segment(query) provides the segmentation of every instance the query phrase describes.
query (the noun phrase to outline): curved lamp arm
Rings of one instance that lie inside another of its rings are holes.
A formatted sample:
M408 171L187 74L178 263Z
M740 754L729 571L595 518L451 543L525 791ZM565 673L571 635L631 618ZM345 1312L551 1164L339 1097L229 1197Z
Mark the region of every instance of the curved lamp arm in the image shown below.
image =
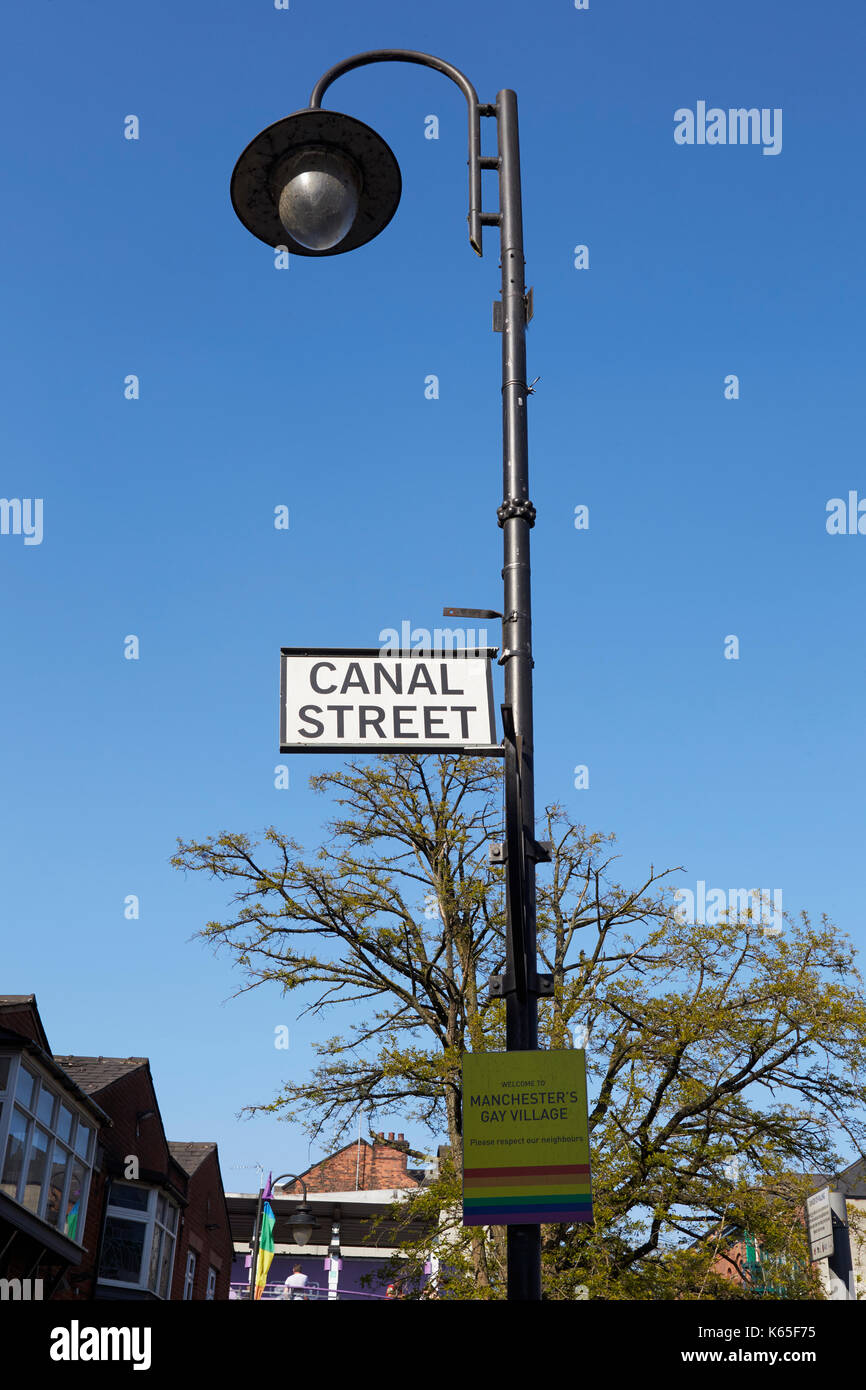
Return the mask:
M468 105L469 191L469 212L468 216L470 244L478 255L482 255L482 238L480 128L480 107L476 90L467 77L453 65L435 56L412 50L384 49L365 52L346 59L328 70L317 82L311 95L309 106L313 109L320 108L323 95L333 82L348 71L377 62L405 62L428 67L444 74L457 84L466 97Z
M302 1201L305 1206L307 1202L307 1190L303 1179L291 1173L286 1173L271 1181L272 1192L274 1187L281 1183L287 1178L291 1179L295 1182L300 1183L302 1190Z

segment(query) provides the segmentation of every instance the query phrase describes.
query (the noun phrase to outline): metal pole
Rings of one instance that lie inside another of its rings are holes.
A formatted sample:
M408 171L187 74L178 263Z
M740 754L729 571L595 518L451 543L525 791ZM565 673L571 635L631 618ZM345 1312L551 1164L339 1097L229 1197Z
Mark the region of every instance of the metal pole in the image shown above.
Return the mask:
M251 1253L251 1259L249 1289L250 1302L255 1300L255 1289L256 1269L259 1249L264 1188L262 1186L259 1191L255 1220Z
M538 1049L536 975L536 906L534 857L525 853L526 837L534 844L534 784L530 560L530 532L536 513L529 499L526 361L526 302L517 103L514 90L499 91L496 103L499 164L502 325L503 502L498 514L503 536L505 702L512 708L521 775L524 834L524 910L527 989L521 998L515 989L506 995L506 1049L511 1052ZM541 1298L541 1246L539 1225L510 1225L507 1229L508 1274L507 1299L538 1302ZM513 906L507 893L509 976L514 981Z
M528 314L525 285L517 97L511 89L499 91L495 107L480 105L474 87L464 73L439 58L413 50L385 49L358 54L336 65L319 79L310 98L310 108L318 108L326 91L338 77L355 68L376 62L399 61L424 65L449 76L463 91L469 107L469 221L471 245L481 255L483 225L500 225L502 301L503 502L497 513L503 531L504 567L503 663L505 667L505 695L517 750L516 771L509 772L506 757L506 778L522 785L523 913L519 913L513 900L515 875L508 874L506 965L506 1051L538 1049L536 942L534 772L529 534L536 515L529 496L525 333ZM508 1226L508 1299L538 1301L541 1297L540 1227L536 1225ZM499 214L481 212L481 169L495 167L499 175ZM480 115L497 117L498 159L483 158L480 153ZM515 919L523 916L524 928L517 961L515 949Z

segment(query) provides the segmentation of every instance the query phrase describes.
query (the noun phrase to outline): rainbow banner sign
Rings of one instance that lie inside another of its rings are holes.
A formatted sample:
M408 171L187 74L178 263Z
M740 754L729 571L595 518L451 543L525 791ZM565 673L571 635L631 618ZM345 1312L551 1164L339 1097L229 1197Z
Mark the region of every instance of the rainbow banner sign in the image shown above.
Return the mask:
M466 1053L463 1059L463 1226L592 1221L592 1211L585 1069L585 1054L581 1049L557 1052Z

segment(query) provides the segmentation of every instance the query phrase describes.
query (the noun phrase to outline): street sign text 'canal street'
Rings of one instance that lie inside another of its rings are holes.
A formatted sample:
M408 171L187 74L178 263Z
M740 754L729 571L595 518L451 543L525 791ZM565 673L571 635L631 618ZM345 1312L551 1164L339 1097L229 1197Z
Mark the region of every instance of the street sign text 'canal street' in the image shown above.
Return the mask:
M496 649L427 652L417 651L388 652L376 649L281 649L280 752L462 752L500 756L503 750L496 740L490 660Z

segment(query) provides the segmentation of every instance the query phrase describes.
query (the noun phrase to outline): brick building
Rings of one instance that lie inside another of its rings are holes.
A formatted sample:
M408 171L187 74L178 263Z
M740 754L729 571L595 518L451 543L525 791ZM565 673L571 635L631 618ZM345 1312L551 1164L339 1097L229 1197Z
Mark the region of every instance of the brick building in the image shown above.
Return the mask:
M228 1299L232 1252L231 1233L215 1143L171 1142L166 1139L147 1057L86 1057L52 1054L33 996L0 996L0 1279L42 1280L38 1294L16 1286L15 1294L63 1300Z
M72 1271L58 1293L60 1297L127 1299L227 1299L231 1253L230 1231L215 1143L169 1142L164 1131L148 1059L62 1056L56 1060L85 1093L97 1100L112 1122L101 1136L103 1162L95 1180L95 1192L84 1240L93 1257Z
M421 1186L424 1176L423 1170L409 1171L408 1162L410 1146L401 1132L396 1137L392 1131L386 1137L384 1132L375 1136L372 1143L362 1138L348 1144L334 1154L313 1165L302 1176L309 1192L362 1191L393 1189L402 1190Z
M105 1111L54 1061L33 995L0 995L0 1278L14 1282L13 1297L48 1298L85 1253L84 1229L92 1210L92 1181L100 1161L99 1134L110 1121Z
M229 1218L219 1165L217 1146L214 1142L169 1142L170 1153L188 1175L188 1205L183 1214L183 1231L171 1297L201 1300L227 1299L233 1254Z

